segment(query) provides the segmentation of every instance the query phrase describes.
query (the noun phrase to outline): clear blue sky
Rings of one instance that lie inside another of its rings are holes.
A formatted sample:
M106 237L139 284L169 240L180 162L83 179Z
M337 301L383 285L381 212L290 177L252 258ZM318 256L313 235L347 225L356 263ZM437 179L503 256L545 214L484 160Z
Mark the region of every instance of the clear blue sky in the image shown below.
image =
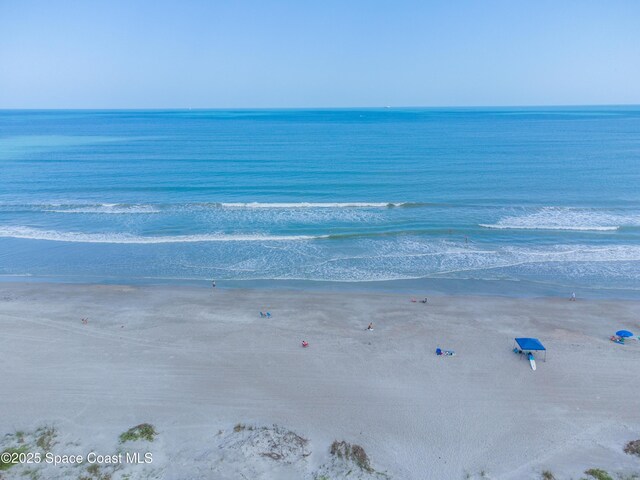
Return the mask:
M182 1L144 0L58 1L0 0L0 108L174 108L382 106L537 105L580 104L640 104L640 0L444 0L440 1L372 0L234 0Z

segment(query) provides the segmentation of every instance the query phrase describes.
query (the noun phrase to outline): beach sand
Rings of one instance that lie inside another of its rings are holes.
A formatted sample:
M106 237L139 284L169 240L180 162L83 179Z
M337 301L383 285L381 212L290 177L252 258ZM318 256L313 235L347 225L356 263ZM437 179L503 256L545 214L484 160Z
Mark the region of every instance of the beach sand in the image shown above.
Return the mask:
M324 479L351 478L456 479L468 478L539 479L543 470L552 471L557 479L580 478L586 469L596 467L618 474L640 473L640 458L622 452L626 442L640 438L640 342L634 339L623 346L612 343L608 336L622 327L640 334L640 302L551 298L529 299L494 297L430 297L428 305L410 302L408 295L254 290L157 286L127 286L3 283L0 287L0 346L3 361L0 395L0 435L4 435L2 448L19 445L33 446L47 425L56 429L50 449L54 454L106 454L128 449L152 453L152 464L100 465L100 471L117 478L217 479ZM31 468L43 478L80 478L89 466L39 464L15 465L0 473L1 478L23 478L24 469ZM537 372L532 371L527 361L511 351L515 336L538 337L548 349L546 363L539 355ZM372 472L329 453L335 439L364 447ZM131 427L148 421L159 432L153 441L118 443L118 436ZM433 353L437 347L456 350L456 357L438 357ZM271 318L260 318L259 311L270 311ZM365 331L371 321L375 330Z

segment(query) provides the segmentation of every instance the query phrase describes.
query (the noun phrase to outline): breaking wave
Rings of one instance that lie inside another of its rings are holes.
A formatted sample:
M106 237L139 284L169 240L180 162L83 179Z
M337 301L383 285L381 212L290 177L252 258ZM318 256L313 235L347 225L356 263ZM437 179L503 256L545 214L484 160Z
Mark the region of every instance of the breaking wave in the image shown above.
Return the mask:
M622 215L586 209L553 207L545 207L534 212L504 217L494 224L479 224L480 227L492 229L552 230L577 231L615 231L625 226L635 226L640 225L640 215Z
M281 208L288 209L311 208L383 208L406 207L414 207L426 205L424 203L406 202L397 203L385 202L304 202L282 203L271 203L250 202L246 203L225 203L211 204L225 208L261 208L270 209Z
M95 204L97 205L75 206L62 206L47 208L44 210L49 212L70 214L74 213L95 214L144 214L159 213L160 211L157 207L150 205L122 204Z
M479 224L480 227L491 229L511 229L534 230L552 230L575 231L614 231L619 230L620 226L579 226L551 225L525 226L509 225L493 224Z
M187 210L191 209L200 210L216 209L245 210L257 209L266 210L339 209L376 209L399 208L413 208L429 205L421 202L274 202L205 202L166 204L140 204L118 203L71 203L53 202L40 204L0 203L0 211L39 211L68 214L146 214Z
M120 233L99 233L65 232L53 230L43 230L17 226L15 227L0 227L0 237L66 242L85 243L145 244L170 243L222 242L268 242L310 240L318 238L325 238L322 236L292 235L237 234L211 234L164 236L143 236Z

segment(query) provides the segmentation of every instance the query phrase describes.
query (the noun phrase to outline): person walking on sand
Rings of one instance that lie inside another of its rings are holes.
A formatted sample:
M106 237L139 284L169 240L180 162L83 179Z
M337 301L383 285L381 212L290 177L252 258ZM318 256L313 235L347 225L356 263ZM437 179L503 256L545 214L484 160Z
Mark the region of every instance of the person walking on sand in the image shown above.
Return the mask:
M215 288L216 287L216 283L215 280L212 280L212 288Z
M575 292L572 292L572 294L570 300L572 301L576 301L576 296Z

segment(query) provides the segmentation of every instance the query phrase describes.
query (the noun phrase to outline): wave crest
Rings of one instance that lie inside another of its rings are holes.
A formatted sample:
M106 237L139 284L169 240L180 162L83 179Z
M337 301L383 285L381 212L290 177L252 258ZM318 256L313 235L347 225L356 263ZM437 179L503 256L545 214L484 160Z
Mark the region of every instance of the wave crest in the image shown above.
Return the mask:
M45 208L45 211L49 212L71 214L75 213L94 214L148 214L157 213L161 212L158 208L152 205L138 204L97 204L93 205L88 205L76 206L78 205L61 206L54 208Z
M293 202L289 203L285 202L281 203L241 202L236 203L217 203L213 205L225 208L252 208L275 209L289 209L312 208L388 208L401 207L418 206L423 204L404 202L399 203L385 202Z
M491 229L509 229L532 230L551 230L574 231L615 231L621 228L618 226L581 226L551 225L524 226L512 225L489 224L479 224L480 227Z
M268 210L343 209L377 209L400 208L414 208L428 205L427 203L417 202L208 202L165 204L98 203L90 203L72 202L68 203L52 202L46 203L23 204L19 203L0 203L0 209L12 211L18 210L39 211L68 214L145 214L178 211L186 209L210 209L251 210L255 209Z
M219 242L275 242L309 240L321 238L325 236L289 235L240 234L210 234L167 236L156 237L135 235L120 233L99 233L65 232L53 230L44 230L18 226L14 227L0 227L0 237L66 242L83 243L141 244L174 243Z
M492 229L550 230L577 231L615 231L625 226L633 226L640 225L640 215L626 215L610 213L596 210L562 207L545 207L536 211L519 215L507 216L492 224L479 224L480 227Z

